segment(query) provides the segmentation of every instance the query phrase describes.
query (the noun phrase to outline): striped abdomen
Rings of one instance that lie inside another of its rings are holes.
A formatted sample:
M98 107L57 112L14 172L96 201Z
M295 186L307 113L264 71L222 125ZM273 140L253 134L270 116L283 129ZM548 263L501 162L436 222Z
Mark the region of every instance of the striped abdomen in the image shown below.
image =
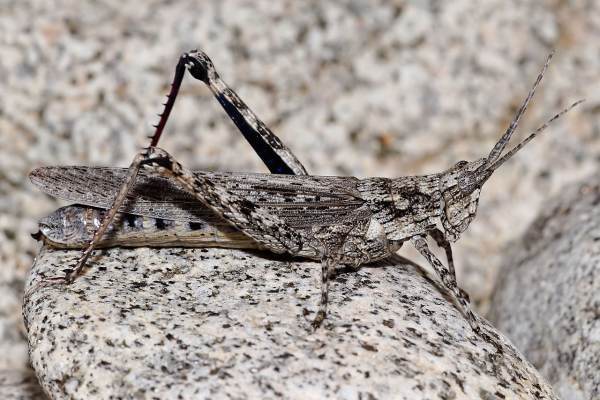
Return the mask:
M198 219L194 222L173 220L149 217L123 213L119 214L99 243L97 247L138 247L142 246L155 247L212 247L245 248L255 249L260 248L259 244L226 222L215 216L208 213L202 216L205 221ZM38 237L50 246L60 248L84 248L92 238L94 232L100 224L106 212L104 209L78 205L72 205L58 209L46 217L40 220Z

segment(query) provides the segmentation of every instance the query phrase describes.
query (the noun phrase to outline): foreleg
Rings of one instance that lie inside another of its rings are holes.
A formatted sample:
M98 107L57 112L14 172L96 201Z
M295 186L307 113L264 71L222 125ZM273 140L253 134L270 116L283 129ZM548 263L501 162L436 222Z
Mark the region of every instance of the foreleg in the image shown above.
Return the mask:
M428 247L425 237L421 235L416 235L411 238L413 245L428 262L440 278L444 286L448 292L454 299L460 311L468 320L473 330L478 333L481 332L477 318L471 309L468 296L458 286L455 278L450 269L445 266L441 262Z
M435 240L437 245L443 249L444 249L448 264L449 271L455 281L457 281L454 264L451 243L447 240L442 231L436 228L433 230L428 232L431 237ZM470 302L469 294L462 289L463 288L458 287L458 289L465 298Z
M453 255L451 245L451 243L447 240L442 231L436 228L428 232L428 233L434 240L438 246L444 250L447 259L449 271L453 278L456 280L455 268L454 266Z

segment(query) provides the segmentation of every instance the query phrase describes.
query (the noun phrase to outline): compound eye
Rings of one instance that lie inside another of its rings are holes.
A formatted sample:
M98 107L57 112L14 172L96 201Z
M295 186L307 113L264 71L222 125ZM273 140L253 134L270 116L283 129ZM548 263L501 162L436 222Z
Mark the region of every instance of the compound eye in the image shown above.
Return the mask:
M458 185L461 191L465 192L466 193L470 193L473 189L473 184L474 184L476 180L476 176L473 172L467 171L463 171L459 177L458 181Z

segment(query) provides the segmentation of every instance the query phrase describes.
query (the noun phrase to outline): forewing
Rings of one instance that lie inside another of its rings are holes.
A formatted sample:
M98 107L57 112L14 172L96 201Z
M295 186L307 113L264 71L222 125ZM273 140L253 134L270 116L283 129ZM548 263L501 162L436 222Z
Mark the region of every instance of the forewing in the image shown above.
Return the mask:
M210 173L210 180L217 185L240 198L244 198L267 212L279 217L289 226L295 228L340 224L353 221L356 217L356 212L364 203L356 189L357 179L352 177L295 176L268 174L250 174L238 173L232 174L218 173L214 174ZM207 172L197 171L196 176L206 176Z
M301 228L342 223L356 219L355 211L365 203L356 189L358 179L350 177L295 176L268 174L230 173L214 173L194 171L200 177L207 177L217 185L241 198L248 200L262 209L279 217L288 225L295 228ZM86 205L107 208L111 205L115 195L124 181L127 169L123 168L67 166L65 167L43 167L33 170L30 175L31 181L43 191L53 196ZM131 191L119 211L134 214L181 221L206 222L211 218L219 218L203 204L172 180L161 176L149 175L147 171L141 170Z
M76 202L85 205L105 208L109 208L125 177L128 169L121 168L70 166L60 167L43 167L33 170L30 174L31 181L39 188L46 193L59 198ZM141 170L135 184L119 211L137 215L191 222L208 222L212 218L218 218L215 214L201 203L192 195L178 186L174 181L158 176L150 176Z

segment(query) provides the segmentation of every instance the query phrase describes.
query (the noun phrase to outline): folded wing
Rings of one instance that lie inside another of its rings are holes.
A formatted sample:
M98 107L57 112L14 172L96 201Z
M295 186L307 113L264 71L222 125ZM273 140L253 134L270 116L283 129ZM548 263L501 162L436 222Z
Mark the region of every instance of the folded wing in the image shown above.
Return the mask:
M302 228L318 225L341 224L356 218L356 212L364 203L356 189L358 179L351 177L293 176L283 175L246 173L218 173L195 171L196 175L209 178L214 184L281 218L291 227ZM43 167L33 170L30 175L31 181L43 191L53 196L91 206L109 208L128 171L123 168L68 166L66 167ZM176 183L169 179L149 174L142 169L136 179L136 183L119 211L134 214L181 221L202 222L219 217Z

